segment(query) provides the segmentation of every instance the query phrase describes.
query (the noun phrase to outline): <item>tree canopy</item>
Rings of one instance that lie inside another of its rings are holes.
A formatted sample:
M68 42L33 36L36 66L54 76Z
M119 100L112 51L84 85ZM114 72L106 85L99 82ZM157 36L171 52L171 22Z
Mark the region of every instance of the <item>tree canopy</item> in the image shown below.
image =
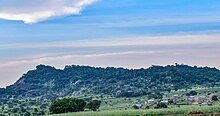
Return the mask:
M78 65L67 66L62 70L50 66L40 65L34 70L29 71L25 74L13 85L9 86L5 89L0 89L1 95L12 95L15 97L38 97L40 96L55 99L59 97L71 96L72 94L77 95L84 94L102 94L109 95L117 97L133 97L145 95L148 95L149 98L154 97L161 98L161 94L157 94L162 91L167 91L183 89L189 89L197 85L207 87L219 86L220 78L220 71L215 68L203 67L191 66L175 64L176 65L158 66L153 66L149 68L133 69L117 68L109 67L105 68L84 66L76 66Z
M84 111L85 105L86 107L86 103L83 99L69 98L63 98L65 99L58 100L53 102L50 107L50 111L53 113L57 114L61 113L74 112Z

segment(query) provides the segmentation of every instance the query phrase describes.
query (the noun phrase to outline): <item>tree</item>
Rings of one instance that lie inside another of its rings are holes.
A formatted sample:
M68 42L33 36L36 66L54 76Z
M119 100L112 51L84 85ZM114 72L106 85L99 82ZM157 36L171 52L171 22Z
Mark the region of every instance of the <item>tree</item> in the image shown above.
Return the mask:
M191 91L188 93L186 93L186 96L194 96L198 94L196 91Z
M158 91L154 92L152 92L148 94L148 98L150 99L154 98L152 99L161 99L159 100L163 99L163 95Z
M14 108L10 111L13 113L17 113L19 110L19 108Z
M218 97L215 95L212 96L212 101L218 101Z
M5 108L3 104L2 108L2 112L3 112Z
M27 111L26 108L25 109L22 105L20 108L21 113L22 112L26 112Z
M155 109L162 108L167 108L168 106L164 103L158 103L155 108Z
M31 113L30 112L26 112L25 111L24 116L31 116Z
M168 99L168 103L171 104L175 103L174 102L172 99Z
M94 100L92 101L87 104L87 108L93 111L97 111L97 108L98 110L101 104L101 101L99 100Z
M50 107L50 111L53 113L59 114L60 113L75 112L84 111L85 105L86 107L86 103L83 99L71 98L63 98L65 99L58 100L53 102Z

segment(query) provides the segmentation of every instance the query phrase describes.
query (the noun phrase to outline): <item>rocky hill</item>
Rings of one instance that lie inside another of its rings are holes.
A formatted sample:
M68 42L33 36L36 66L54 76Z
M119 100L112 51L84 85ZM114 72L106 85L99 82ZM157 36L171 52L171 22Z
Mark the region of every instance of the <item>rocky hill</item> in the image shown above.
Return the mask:
M194 86L200 85L206 87L220 86L219 84L220 80L220 72L217 68L202 67L182 65L176 64L177 65L159 66L153 66L149 68L145 69L132 69L116 68L110 67L104 68L84 66L66 66L63 70L54 68L54 67L42 65L37 66L35 70L29 71L25 74L13 85L9 86L5 89L0 89L1 96L28 97L47 97L47 98L75 96L89 94L103 94L110 95L118 97L132 97L144 95L154 96L159 94L162 91L168 91L182 89L188 89Z

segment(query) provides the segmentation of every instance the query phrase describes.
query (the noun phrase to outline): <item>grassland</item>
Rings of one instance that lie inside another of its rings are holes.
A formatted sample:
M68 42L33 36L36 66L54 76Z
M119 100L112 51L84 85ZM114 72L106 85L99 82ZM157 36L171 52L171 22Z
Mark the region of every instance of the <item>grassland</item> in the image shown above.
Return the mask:
M153 116L164 115L181 114L187 114L193 111L200 111L206 113L220 113L220 102L217 102L212 105L214 106L210 106L204 105L206 106L194 105L184 105L180 107L174 106L169 106L169 108L165 109L145 109L135 110L131 109L127 110L103 110L95 112L85 112L71 113L56 115L52 115L55 116Z
M138 102L143 103L147 100L148 100L147 96L136 97L130 98L115 98L110 96L104 95L87 95L87 98L91 96L95 99L101 100L102 102L101 106L97 112L88 111L87 108L85 112L70 113L55 115L51 115L54 116L155 116L162 115L183 114L187 114L193 111L200 111L206 113L220 113L220 101L214 102L213 106L203 105L180 105L180 108L176 105L168 105L168 108L164 109L145 109L145 107L142 109L135 110L132 106L136 103ZM26 111L26 112L30 112L30 114L39 114L43 115L50 114L48 105L46 108L41 108L39 107L43 104L39 100L29 101L22 100L18 102L13 101L9 102L13 107L14 108L9 108L9 104L0 104L0 108L4 107L4 112L1 112L3 110L0 110L0 115L2 114L6 116L9 115L16 116L20 114L24 114L23 112L19 111L18 110L15 114L11 111L15 108L20 108L21 106L25 107ZM214 93L218 95L220 95L220 89L219 87L209 88L202 88L196 87L198 88L193 88L190 90L182 90L169 92L164 92L164 98L162 99L167 99L174 95L179 95L184 97L185 93L190 92L188 91L194 90L198 92L198 95L206 95L209 93ZM43 101L44 105L46 102L49 106L50 102L48 101ZM82 98L85 97L84 95L82 96L78 96L78 98ZM38 109L38 112L35 111L35 109ZM31 102L33 105L29 106ZM26 108L26 107L27 106L30 108ZM44 112L44 114L41 113Z
M144 103L145 100L147 99L146 96L141 96L143 97L137 97L128 99L122 98L103 98L102 101L103 101L99 111L95 112L87 111L84 112L70 113L55 115L52 116L154 116L163 115L182 114L188 114L191 112L196 111L200 111L206 113L220 113L220 101L214 102L215 103L211 106L205 105L180 105L180 107L179 107L176 105L169 105L168 108L164 109L140 109L136 110L131 107L135 102L139 102ZM199 95L207 95L207 93L211 93L216 92L216 94L219 94L219 88L217 87L215 88L197 88L191 89L197 91ZM178 91L174 91L170 93L164 93L164 97L165 99L176 94L180 95L182 95L189 91L182 90ZM111 103L111 105L108 104Z

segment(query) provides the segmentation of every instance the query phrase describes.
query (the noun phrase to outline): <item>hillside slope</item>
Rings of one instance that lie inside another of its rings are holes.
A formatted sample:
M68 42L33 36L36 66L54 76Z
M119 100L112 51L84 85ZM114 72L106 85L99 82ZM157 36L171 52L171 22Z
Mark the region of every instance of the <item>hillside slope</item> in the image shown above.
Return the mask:
M9 86L5 89L0 89L1 95L12 95L16 97L45 97L50 98L74 96L80 95L91 94L105 94L114 96L119 97L132 97L144 95L156 95L162 91L167 91L190 88L194 86L199 85L208 87L215 86L219 86L217 82L220 82L220 71L215 68L190 66L184 65L177 65L159 66L153 66L149 68L145 69L130 69L107 67L109 68L98 68L86 66L67 66L62 70L49 66L41 65L37 66L35 70L29 71L25 74L13 85Z

